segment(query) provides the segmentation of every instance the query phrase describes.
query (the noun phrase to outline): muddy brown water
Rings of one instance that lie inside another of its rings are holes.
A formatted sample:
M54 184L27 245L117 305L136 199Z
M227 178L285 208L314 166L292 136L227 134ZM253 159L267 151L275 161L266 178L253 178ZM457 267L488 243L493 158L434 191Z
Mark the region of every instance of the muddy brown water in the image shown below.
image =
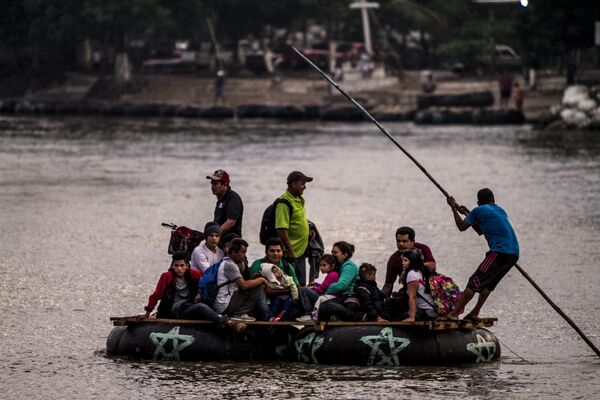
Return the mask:
M249 259L263 254L256 235L263 209L284 190L285 176L295 168L315 177L305 192L309 218L317 223L328 247L337 239L356 244L356 261L376 264L381 284L387 259L394 250L394 230L402 224L414 226L418 240L430 245L438 262L438 270L454 277L462 286L486 252L485 240L471 231L458 233L442 194L371 124L200 121L180 119L113 119L66 117L4 117L0 117L0 302L2 337L0 388L5 399L66 398L309 398L594 398L600 391L600 360L515 269L509 273L484 307L483 314L500 318L493 331L504 344L501 361L485 365L387 368L383 367L318 366L287 362L252 363L248 362L176 363L131 362L104 357L105 341L111 329L108 316L140 314L161 272L166 270L168 231L160 226L161 222L201 226L211 218L214 200L204 175L222 167L230 172L233 187L245 202L244 235L250 242ZM541 133L526 127L425 127L389 123L389 130L458 201L474 207L477 188L489 186L510 216L521 243L521 265L598 346L598 298L600 278L600 135L596 132Z

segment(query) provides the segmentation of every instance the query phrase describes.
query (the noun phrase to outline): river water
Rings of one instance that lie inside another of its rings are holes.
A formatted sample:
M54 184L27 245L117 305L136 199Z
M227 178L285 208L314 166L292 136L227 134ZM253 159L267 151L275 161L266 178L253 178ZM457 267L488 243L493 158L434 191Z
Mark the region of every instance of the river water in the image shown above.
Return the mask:
M229 171L233 186L245 203L244 235L250 242L249 259L258 258L263 252L256 236L263 209L284 190L286 175L295 168L315 177L305 192L309 218L317 223L329 249L334 240L348 240L356 245L355 261L373 263L379 268L378 281L382 283L387 258L395 250L394 231L401 224L415 227L418 241L430 244L440 270L463 286L487 250L485 240L471 231L459 233L443 196L410 161L370 124L316 123L288 123L268 121L201 121L182 119L114 119L67 117L0 117L0 307L1 315L0 389L5 399L146 398L372 398L591 398L600 394L600 360L516 270L511 271L490 298L481 315L500 318L493 330L503 344L501 361L483 366L372 368L306 365L297 363L157 363L116 360L105 357L105 339L112 328L108 316L139 314L169 260L166 249L170 231L160 227L161 221L200 227L211 218L215 200L205 176L219 167ZM587 132L541 133L526 127L418 127L411 124L388 123L389 130L457 200L473 208L477 189L488 185L510 216L521 242L521 264L555 302L599 345L598 285L600 281L600 134Z

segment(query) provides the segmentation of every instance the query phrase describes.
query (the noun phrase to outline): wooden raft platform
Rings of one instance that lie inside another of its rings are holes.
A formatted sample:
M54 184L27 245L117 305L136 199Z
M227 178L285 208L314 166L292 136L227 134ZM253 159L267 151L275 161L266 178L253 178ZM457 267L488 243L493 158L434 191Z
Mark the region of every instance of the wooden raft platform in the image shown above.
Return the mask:
M475 322L468 320L453 320L417 321L413 323L408 322L352 322L330 321L308 322L286 321L273 322L265 321L243 321L247 326L258 325L269 326L274 328L278 326L297 326L312 327L317 331L323 331L329 327L352 326L390 326L413 327L426 330L439 331L491 327L497 322L498 318L482 318ZM136 316L128 316L126 317L110 317L110 321L112 321L114 326L126 326L147 323L160 323L178 325L208 325L215 324L211 321L203 320L160 319L154 317L138 320Z

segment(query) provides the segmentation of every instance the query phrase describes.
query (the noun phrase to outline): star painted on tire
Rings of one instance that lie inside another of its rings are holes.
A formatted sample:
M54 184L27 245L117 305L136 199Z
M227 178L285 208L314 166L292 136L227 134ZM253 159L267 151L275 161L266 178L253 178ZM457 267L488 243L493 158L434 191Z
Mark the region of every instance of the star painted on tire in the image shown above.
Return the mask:
M180 327L176 326L167 333L150 333L149 337L156 346L153 356L154 361L160 360L179 361L180 359L179 352L192 344L195 340L192 335L187 335L179 334ZM171 351L166 351L165 346L169 341L172 341L172 347Z
M295 345L297 351L298 361L307 362L311 362L315 364L319 363L316 357L315 353L322 345L324 340L323 335L320 335L314 332L311 332L301 339L296 340Z
M479 334L476 334L477 343L468 343L466 346L466 350L476 355L477 357L475 361L476 363L481 362L486 362L492 360L496 352L496 343L493 341L487 341L484 337Z
M364 336L359 340L372 348L366 365L396 366L400 365L398 357L398 353L400 352L410 344L409 338L394 337L392 327L385 327L380 331L379 335Z

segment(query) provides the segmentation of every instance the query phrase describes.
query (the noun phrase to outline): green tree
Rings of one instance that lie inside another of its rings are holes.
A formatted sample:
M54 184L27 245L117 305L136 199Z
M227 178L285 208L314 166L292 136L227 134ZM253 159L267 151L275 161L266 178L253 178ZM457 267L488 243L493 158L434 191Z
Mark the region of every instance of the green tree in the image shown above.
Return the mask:
M106 46L111 46L115 49L114 66L114 79L119 85L128 82L131 78L131 67L126 50L129 40L136 38L152 37L167 29L173 23L169 10L160 4L160 0L82 0L79 6L84 24L86 28L85 32L86 36L97 39Z
M545 62L572 57L572 53L576 50L594 47L594 21L600 21L600 2L596 1L580 0L530 0L527 10L519 21L517 28L521 36L526 52L538 62Z

